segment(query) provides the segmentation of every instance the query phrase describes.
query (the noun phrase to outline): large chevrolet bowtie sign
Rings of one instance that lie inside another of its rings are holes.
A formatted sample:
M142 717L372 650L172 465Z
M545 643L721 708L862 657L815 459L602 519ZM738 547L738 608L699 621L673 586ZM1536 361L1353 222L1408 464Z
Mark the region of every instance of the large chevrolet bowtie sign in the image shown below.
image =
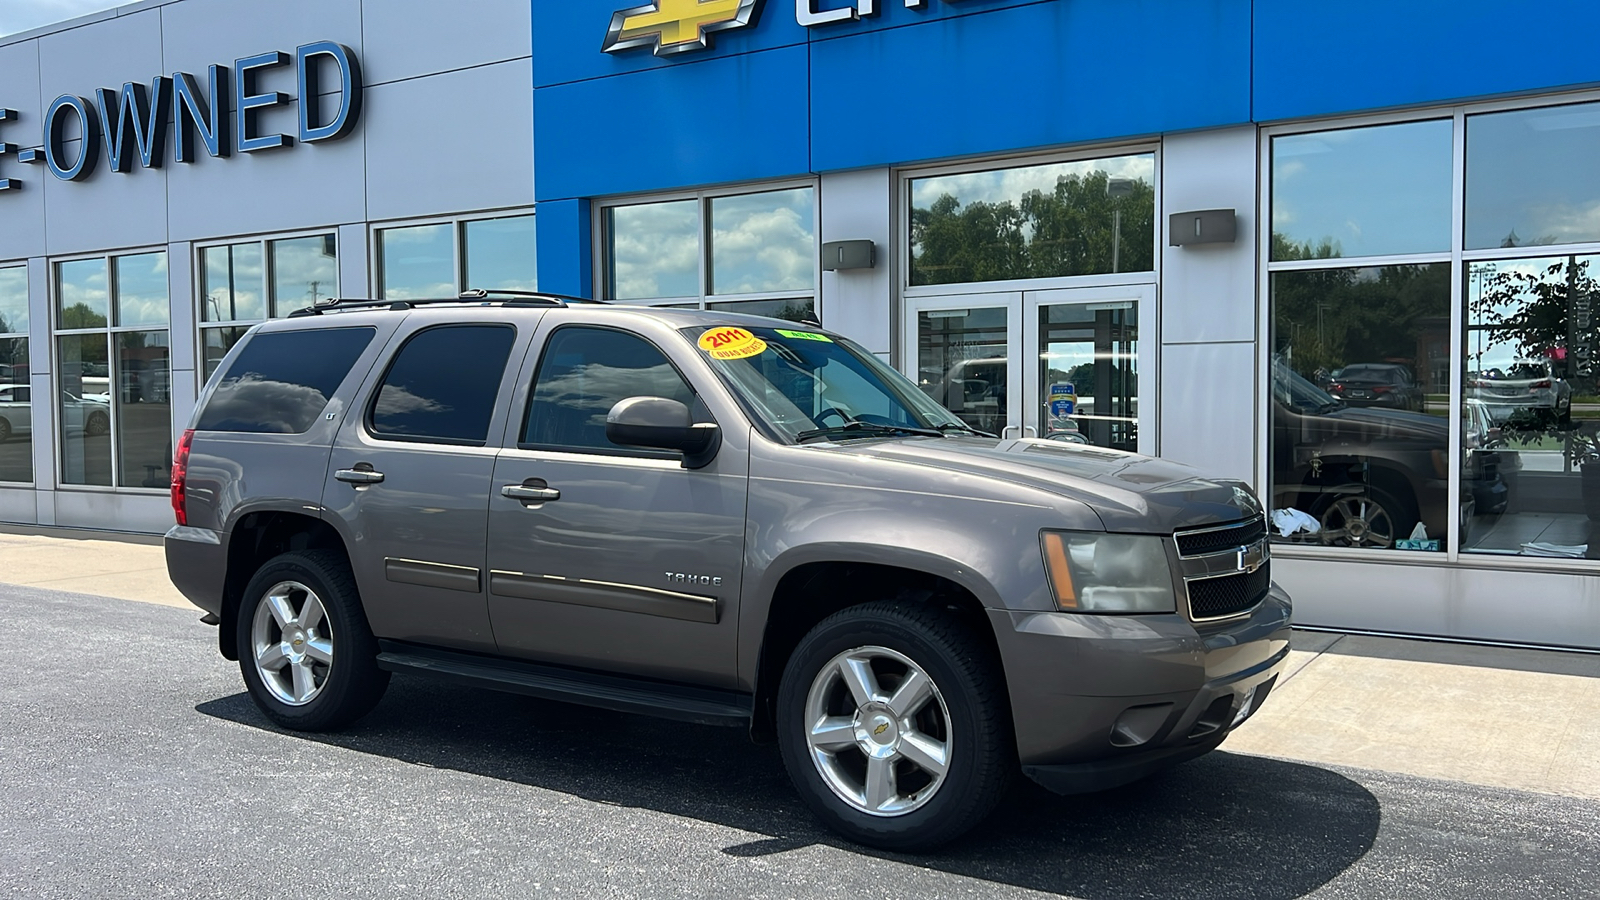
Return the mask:
M657 57L710 47L711 33L750 26L754 21L760 0L655 0L647 4L614 12L602 49L606 52L649 47ZM818 4L830 0L795 0L795 16L798 24L809 27L854 20L877 14L877 0L855 0L849 5L818 9ZM902 0L907 8L922 8L928 0Z
M42 145L18 149L17 144L0 142L0 160L11 154L21 164L45 163L52 175L63 181L81 181L91 176L103 147L110 171L127 173L136 160L145 168L161 168L166 159L166 143L170 131L174 162L194 163L200 146L212 157L273 149L340 138L352 132L360 113L362 85L358 60L349 47L325 40L300 46L293 56L279 50L235 60L233 66L209 65L205 88L186 71L153 78L148 86L138 82L124 83L119 90L98 88L93 99L67 93L55 99L41 119ZM257 119L261 112L296 100L281 91L257 91L256 76L263 71L293 64L298 82L299 134L262 134ZM336 111L327 116L317 99L324 92L324 76L336 72L340 82ZM9 127L19 119L16 110L0 108L0 126ZM0 191L20 189L22 179L0 176Z

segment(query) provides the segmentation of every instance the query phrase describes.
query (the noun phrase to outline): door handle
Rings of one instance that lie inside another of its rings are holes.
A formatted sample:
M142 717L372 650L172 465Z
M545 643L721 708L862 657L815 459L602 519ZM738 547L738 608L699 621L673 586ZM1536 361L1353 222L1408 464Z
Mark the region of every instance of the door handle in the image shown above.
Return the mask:
M1016 425L1008 425L1003 427L1000 436L1003 440L1007 437L1010 431L1014 429L1020 432L1021 430L1020 426Z
M336 470L334 476L336 480L355 485L369 485L383 482L385 478L384 474L372 470L369 464L358 464L356 468Z
M526 483L518 485L504 485L501 489L501 494L506 497L518 500L526 505L558 500L561 495L558 489L549 488L542 480L530 479L530 483Z
M1023 437L1037 437L1037 430L1034 426L1026 425L1023 428Z

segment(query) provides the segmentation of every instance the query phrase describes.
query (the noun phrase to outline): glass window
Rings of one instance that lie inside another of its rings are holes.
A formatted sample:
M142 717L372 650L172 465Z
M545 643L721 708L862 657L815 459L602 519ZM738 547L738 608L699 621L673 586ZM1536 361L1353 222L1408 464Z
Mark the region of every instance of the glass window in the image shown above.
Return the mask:
M119 332L115 337L117 352L115 368L118 374L116 442L120 467L119 484L130 486L165 489L170 486L171 441L170 390L170 350L167 330Z
M170 315L167 284L167 255L165 251L117 257L112 260L116 281L116 326L155 325L166 326Z
M1472 502L1462 546L1465 552L1540 556L1600 558L1591 523L1600 520L1600 374L1596 364L1600 327L1596 306L1600 256L1567 256L1475 262L1467 265L1463 370L1463 492Z
M1039 309L1038 396L1041 407L1039 420L1046 425L1040 436L1056 440L1088 443L1137 453L1138 445L1137 313L1135 300L1103 303L1041 305Z
M268 241L272 267L272 293L275 317L285 317L297 310L315 305L320 300L338 296L338 262L335 236L330 234Z
M388 369L368 417L373 435L398 439L478 445L485 444L503 373L517 332L509 325L467 325L429 328L409 338Z
M1272 144L1271 214L1272 218L1271 260L1351 257L1449 251L1451 242L1453 123L1447 119L1274 137Z
M917 382L924 392L972 428L999 436L1005 429L1008 417L1008 341L1007 310L1003 307L922 311L917 316Z
M218 383L197 424L197 430L260 433L304 433L312 425L376 333L370 328L332 328L328 329L259 333L249 341Z
M98 333L63 335L58 338L60 401L60 432L63 484L113 486L110 375L107 333Z
M613 444L605 435L606 416L617 401L636 396L666 397L692 406L696 400L692 390L658 348L639 336L611 329L567 327L554 331L542 353L525 424L522 444L532 446L648 456L672 456L672 452L647 450Z
M1466 119L1465 248L1469 250L1600 241L1600 172L1593 163L1600 154L1600 102L1475 115Z
M450 223L384 229L378 232L378 244L381 263L381 299L411 299L452 297L457 294L455 261L456 249L454 226Z
M710 198L712 276L708 293L737 294L813 290L815 280L816 258L812 188L805 188Z
M205 328L201 332L201 348L203 371L203 378L209 380L228 352L243 336L249 329L243 326L235 327Z
M108 323L110 308L106 261L101 258L58 263L56 269L57 306L60 329L70 329L104 327Z
M1448 531L1449 439L1447 414L1450 371L1450 264L1433 264L1273 272L1270 278L1272 328L1270 466L1274 536L1292 542L1375 549L1444 550Z
M911 180L910 284L924 285L1153 271L1155 245L1154 154L1135 155L919 178Z
M463 223L465 250L463 265L463 288L536 291L537 281L535 220L531 215L502 218L473 220Z
M795 322L817 322L814 300L809 298L793 299L753 300L711 302L706 304L707 309L777 318Z
M27 334L29 330L29 309L28 286L26 267L18 265L0 269L0 334Z
M264 289L264 271L260 242L245 243L208 247L201 250L201 317L203 322L225 322L263 319L267 316Z
M687 200L614 207L606 211L608 298L618 301L699 296L699 201Z

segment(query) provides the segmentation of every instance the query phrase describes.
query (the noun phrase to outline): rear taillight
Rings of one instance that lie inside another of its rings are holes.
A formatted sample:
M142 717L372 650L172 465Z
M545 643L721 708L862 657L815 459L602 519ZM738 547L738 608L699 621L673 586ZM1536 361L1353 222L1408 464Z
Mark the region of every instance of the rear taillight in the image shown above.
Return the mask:
M187 526L186 503L186 475L194 429L187 429L181 436L176 449L172 470L171 485L171 502L177 525Z
M1385 385L1375 385L1372 389L1374 393L1382 394L1390 392L1394 389L1393 386Z
M1533 383L1532 387L1536 389L1549 389L1552 385L1551 381L1547 380L1541 380Z

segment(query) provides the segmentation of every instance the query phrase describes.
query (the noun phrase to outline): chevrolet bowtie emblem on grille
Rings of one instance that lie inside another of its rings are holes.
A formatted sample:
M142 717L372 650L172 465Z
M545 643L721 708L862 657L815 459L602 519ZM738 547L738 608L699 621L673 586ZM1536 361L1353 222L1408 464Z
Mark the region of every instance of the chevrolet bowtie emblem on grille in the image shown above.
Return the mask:
M1239 570L1246 573L1253 573L1265 563L1267 556L1266 540L1261 540L1249 546L1239 548L1238 553L1237 565Z
M656 0L652 3L614 12L602 50L608 52L650 46L658 57L690 50L710 48L709 35L713 32L748 26L752 20L758 0Z

